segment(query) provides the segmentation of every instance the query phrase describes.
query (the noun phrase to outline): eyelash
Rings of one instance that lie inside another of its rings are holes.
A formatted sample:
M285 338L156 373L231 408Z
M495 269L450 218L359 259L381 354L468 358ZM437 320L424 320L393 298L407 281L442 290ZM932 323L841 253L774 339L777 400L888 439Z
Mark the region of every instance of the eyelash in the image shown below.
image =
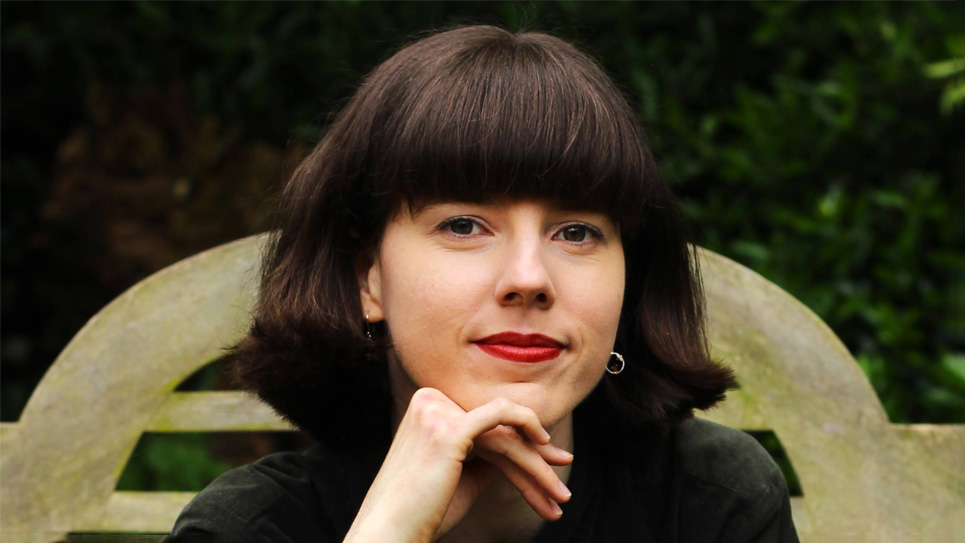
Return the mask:
M605 237L599 229L584 223L576 222L572 222L561 225L553 235L553 239L561 236L566 229L575 226L580 227L585 229L590 239L577 242L567 242L577 245L586 245L591 243L605 241ZM472 223L474 227L486 228L481 220L472 216L457 216L444 220L437 228L438 231L460 238L464 238L472 236L474 234L459 234L451 231L451 227L456 223L462 221L468 221Z

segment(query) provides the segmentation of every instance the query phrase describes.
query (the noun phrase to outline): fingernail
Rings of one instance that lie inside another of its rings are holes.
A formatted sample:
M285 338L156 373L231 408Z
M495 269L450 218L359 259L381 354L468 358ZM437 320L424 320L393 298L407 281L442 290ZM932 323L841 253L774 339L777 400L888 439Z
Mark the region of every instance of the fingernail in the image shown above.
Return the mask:
M561 516L562 514L562 510L560 506L555 501L551 501L552 507L552 509L557 516Z
M551 438L551 436L548 431L544 428L541 428L544 440L548 442Z
M564 481L560 481L559 484L560 489L564 495L568 498L572 496L571 492L568 488L563 482Z

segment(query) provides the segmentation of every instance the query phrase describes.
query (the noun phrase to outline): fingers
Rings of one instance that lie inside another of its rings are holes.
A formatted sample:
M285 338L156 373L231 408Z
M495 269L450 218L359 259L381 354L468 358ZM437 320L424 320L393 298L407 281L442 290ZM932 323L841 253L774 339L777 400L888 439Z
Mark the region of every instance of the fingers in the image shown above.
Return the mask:
M573 457L550 443L550 436L532 410L504 399L498 399L468 412L439 390L423 387L413 394L383 463L361 506L349 534L360 538L367 534L405 534L412 540L426 540L446 533L463 519L479 496L490 484L497 469L521 492L527 503L540 515L549 520L558 519L561 513L558 503L569 499L569 494L551 466L568 464ZM479 457L476 461L469 458L470 449ZM401 494L412 499L399 500Z
M566 502L571 494L539 450L523 440L521 436L510 428L500 427L477 438L479 456L499 467L511 482L525 494L532 487L555 502ZM572 460L572 455L550 444L540 446L543 451L552 451L552 458L563 463L567 463Z
M469 458L470 451L496 468L519 490L525 500L538 514L549 520L556 520L561 514L559 503L569 501L571 494L551 466L565 466L573 460L572 454L552 444L548 433L533 410L502 398L496 399L467 413L438 391L431 389L420 389L413 397L409 407L425 434L432 436L431 442L446 448L455 447L449 456L461 462ZM461 517L464 512L460 502L465 500L467 505L474 501L476 492L471 491L472 484L456 493L456 499L447 516ZM477 479L471 469L462 473L460 485Z
M501 425L519 428L534 444L548 444L550 440L550 435L542 426L536 414L531 409L521 406L503 398L499 398L467 413L465 429L474 438Z
M474 435L475 449L479 456L497 466L512 484L518 488L528 503L543 517L552 520L559 517L561 513L558 503L568 501L571 494L551 466L569 465L573 458L572 454L550 443L550 435L542 426L537 415L530 409L504 399L497 399L466 414L463 428Z
M496 456L492 461L503 474L520 492L525 501L541 516L548 520L556 520L562 515L562 511L557 501L552 498L544 487L539 484L521 468L506 458ZM561 482L559 488L564 488Z
M550 443L543 445L534 445L534 448L547 463L552 466L563 466L571 464L574 458L573 454L565 450Z

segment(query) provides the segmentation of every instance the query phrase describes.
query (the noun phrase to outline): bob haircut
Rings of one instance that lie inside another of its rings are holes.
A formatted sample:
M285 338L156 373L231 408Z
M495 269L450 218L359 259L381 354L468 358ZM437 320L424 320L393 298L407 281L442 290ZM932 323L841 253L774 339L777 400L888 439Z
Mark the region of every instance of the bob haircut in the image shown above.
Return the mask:
M570 209L601 211L619 223L626 263L626 289L615 349L626 357L626 369L618 376L606 375L587 400L616 430L647 426L664 429L718 403L735 383L731 371L711 361L701 315L703 301L695 255L687 240L687 230L669 188L661 178L643 132L625 98L595 62L567 42L543 33L513 33L491 26L470 26L438 33L412 43L375 68L337 116L324 137L295 171L282 195L276 219L277 230L265 253L260 294L248 335L229 354L236 379L317 440L365 446L374 432L372 425L388 422L390 405L385 353L391 346L382 326L375 326L374 340L368 337L360 299L357 269L377 249L385 225L405 206L414 209L436 200L501 201L508 199L539 199Z

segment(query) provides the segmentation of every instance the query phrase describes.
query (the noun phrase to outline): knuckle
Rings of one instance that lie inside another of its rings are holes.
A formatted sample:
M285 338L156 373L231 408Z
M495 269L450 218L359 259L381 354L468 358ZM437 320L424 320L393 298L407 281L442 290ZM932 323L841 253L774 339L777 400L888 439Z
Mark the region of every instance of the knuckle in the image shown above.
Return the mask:
M446 423L448 409L433 393L431 389L421 389L414 393L410 401L409 408L410 413L415 422L426 429L432 430L445 425Z
M503 397L499 397L493 400L493 405L496 410L503 411L510 410L514 405L511 401Z
M441 393L434 389L420 389L415 392L410 400L409 409L419 418L434 418L446 412L446 406L440 397Z
M518 432L513 428L509 426L502 425L495 428L491 431L494 437L498 437L504 440L515 440L519 438Z
M439 401L440 391L432 388L420 388L411 396L410 405L417 407L422 407L433 404Z
M541 422L537 414L532 409L525 407L521 407L522 411L522 415L524 419L526 419L528 423L541 427Z
M545 483L556 483L560 480L558 476L550 465L543 463L539 463L534 468L535 472L533 474L537 480L543 481Z
M500 455L507 455L511 450L515 443L520 440L519 434L512 428L505 426L500 426L488 432L479 439L485 446L489 450Z
M431 441L436 442L441 442L446 440L454 434L454 422L448 419L442 418L434 418L425 422L424 428Z

